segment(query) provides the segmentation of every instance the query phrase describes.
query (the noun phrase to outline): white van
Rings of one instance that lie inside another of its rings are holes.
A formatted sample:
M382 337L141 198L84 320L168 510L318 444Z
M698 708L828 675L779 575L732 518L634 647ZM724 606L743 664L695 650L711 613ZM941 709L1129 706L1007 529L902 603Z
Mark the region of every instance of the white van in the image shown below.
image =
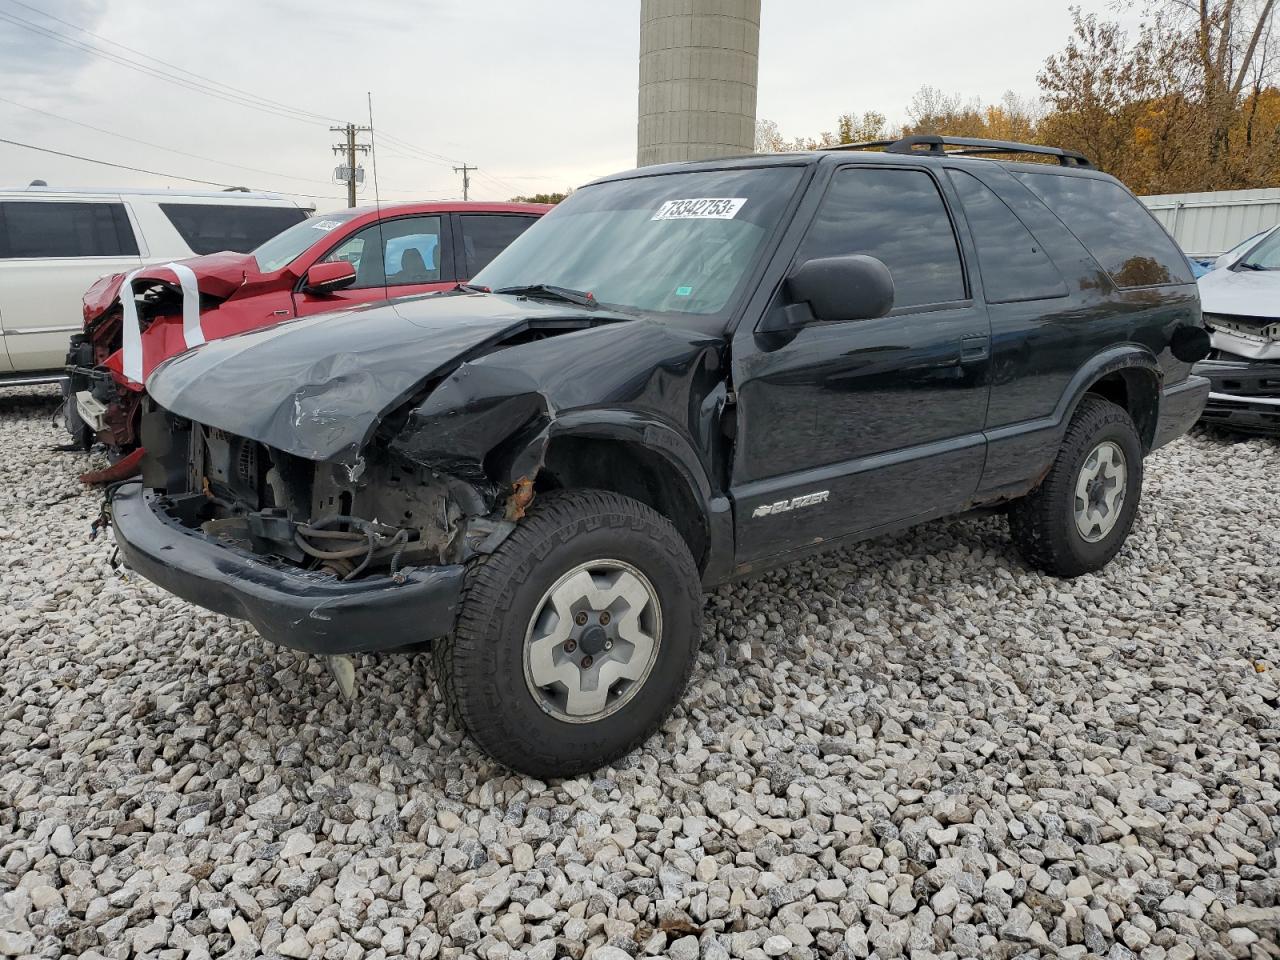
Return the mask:
M312 212L280 195L234 191L192 193L163 190L64 190L47 188L38 182L27 188L0 190L0 385L53 382L62 378L70 334L82 330L82 295L99 277L156 262L167 262L225 250L247 252Z

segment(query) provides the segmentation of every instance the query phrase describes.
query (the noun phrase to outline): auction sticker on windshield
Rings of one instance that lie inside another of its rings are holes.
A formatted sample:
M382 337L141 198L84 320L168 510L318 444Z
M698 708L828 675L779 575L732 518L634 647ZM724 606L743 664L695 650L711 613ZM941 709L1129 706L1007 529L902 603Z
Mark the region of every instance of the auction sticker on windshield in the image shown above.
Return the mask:
M734 219L748 198L692 198L666 201L653 216L650 220L715 219Z
M342 225L342 221L332 220L322 220L317 220L310 224L311 228L328 232Z

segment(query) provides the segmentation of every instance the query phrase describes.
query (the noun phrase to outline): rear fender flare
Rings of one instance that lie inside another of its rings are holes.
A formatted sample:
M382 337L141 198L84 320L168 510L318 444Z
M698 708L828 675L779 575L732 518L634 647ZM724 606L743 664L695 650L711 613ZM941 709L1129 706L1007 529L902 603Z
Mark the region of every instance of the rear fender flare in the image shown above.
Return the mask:
M1081 366L1069 383L1055 412L1060 438L1065 435L1066 430L1079 405L1094 385L1110 374L1131 371L1150 377L1154 384L1152 401L1155 405L1149 413L1150 424L1154 426L1158 415L1159 397L1163 379L1163 373L1155 354L1148 348L1135 343L1127 343L1114 346L1097 354ZM1143 445L1149 447L1152 438L1143 436ZM1148 418L1141 416L1134 419L1143 420Z

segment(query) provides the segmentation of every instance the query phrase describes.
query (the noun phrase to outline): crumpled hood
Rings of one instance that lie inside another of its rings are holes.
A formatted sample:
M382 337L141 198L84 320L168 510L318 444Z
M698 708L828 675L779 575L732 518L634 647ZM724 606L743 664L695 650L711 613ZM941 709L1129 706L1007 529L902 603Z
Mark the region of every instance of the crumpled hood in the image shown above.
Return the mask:
M224 252L174 261L193 270L199 292L222 300L229 297L248 280L261 276L255 258L250 254L229 252ZM83 320L87 324L110 310L117 300L126 273L116 273L99 278L83 296ZM175 283L175 276L165 263L154 263L142 268L134 280L154 279L168 283Z
M1206 274L1198 280L1202 311L1207 314L1215 313L1256 317L1280 318L1280 271L1266 271L1217 269Z
M147 389L160 406L178 415L308 459L356 463L363 445L383 416L400 406L430 378L539 321L621 322L632 318L601 309L590 311L560 304L481 294L440 294L313 316L210 342L164 362L147 381Z

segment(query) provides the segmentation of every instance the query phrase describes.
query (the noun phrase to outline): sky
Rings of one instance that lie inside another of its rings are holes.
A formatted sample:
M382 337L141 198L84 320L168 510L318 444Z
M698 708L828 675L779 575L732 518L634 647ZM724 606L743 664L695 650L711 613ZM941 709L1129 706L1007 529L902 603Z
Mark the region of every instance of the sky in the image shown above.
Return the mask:
M640 0L364 0L357 4L320 0L177 0L163 5L135 0L0 0L0 138L153 171L147 174L105 167L0 143L0 187L22 186L38 177L57 187L133 186L209 190L182 177L289 193L322 210L345 206L345 188L333 182L332 125L369 122L369 93L378 145L378 192L383 201L461 197L461 178L452 167L473 164L472 199L505 200L513 195L562 190L635 165ZM788 138L834 129L839 113L878 110L900 124L914 92L926 84L989 103L1008 92L1035 97L1037 73L1045 58L1062 48L1071 32L1067 0L763 0L758 116L775 121ZM1084 10L1116 17L1111 0L1080 0ZM253 109L242 101L246 95L282 106ZM375 199L368 162L361 200ZM188 70L179 84L153 75ZM149 74L119 63L119 59L146 64Z

